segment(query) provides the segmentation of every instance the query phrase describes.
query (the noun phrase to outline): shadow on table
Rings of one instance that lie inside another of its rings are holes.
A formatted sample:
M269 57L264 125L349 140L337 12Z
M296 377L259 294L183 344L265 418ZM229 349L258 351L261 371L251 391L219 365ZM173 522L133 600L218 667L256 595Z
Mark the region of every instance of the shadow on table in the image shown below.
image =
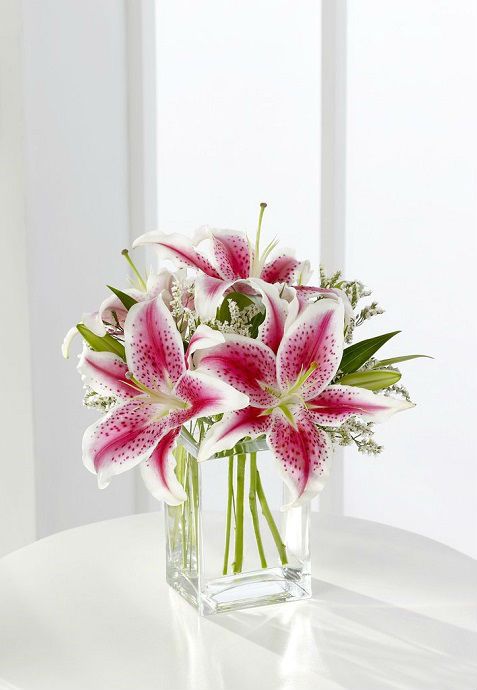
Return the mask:
M313 578L314 597L306 602L251 610L211 617L213 623L235 633L276 654L285 687L298 687L301 674L312 672L319 674L339 685L356 690L387 690L391 688L402 688L408 690L477 690L477 634L419 613L392 605ZM295 681L297 686L288 684Z

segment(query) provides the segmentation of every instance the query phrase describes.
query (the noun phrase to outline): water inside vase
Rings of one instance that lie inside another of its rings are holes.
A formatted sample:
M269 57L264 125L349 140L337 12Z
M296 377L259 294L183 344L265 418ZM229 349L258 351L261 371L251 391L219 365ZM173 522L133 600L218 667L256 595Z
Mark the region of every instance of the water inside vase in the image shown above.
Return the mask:
M279 507L290 499L277 470L276 463L271 451L213 459L200 464L184 450L177 457L177 474L188 495L187 501L179 506L166 506L167 578L169 584L202 613L207 614L310 597L309 509L307 505L280 512Z

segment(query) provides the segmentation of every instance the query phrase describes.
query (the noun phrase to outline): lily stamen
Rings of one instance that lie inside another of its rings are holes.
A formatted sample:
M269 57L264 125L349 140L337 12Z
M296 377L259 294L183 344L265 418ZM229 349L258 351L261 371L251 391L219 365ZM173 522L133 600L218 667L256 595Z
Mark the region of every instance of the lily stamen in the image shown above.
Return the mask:
M273 397L280 398L281 394L278 390L275 389L271 386L261 381L257 381L258 384L261 389L266 392L273 396Z
M318 367L318 365L316 362L312 362L311 364L305 372L300 374L294 385L288 390L287 395L293 394L299 390Z
M136 379L129 373L125 376L133 383L125 383L140 393L146 393L152 400L152 401L158 404L164 404L169 410L174 409L187 409L189 404L174 396L158 390L154 390L149 388Z

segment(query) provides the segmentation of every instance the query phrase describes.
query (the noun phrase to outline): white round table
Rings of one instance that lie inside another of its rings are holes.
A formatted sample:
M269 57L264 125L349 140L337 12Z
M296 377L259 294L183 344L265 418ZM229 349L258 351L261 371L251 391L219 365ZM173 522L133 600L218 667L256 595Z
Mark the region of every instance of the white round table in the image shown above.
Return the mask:
M340 690L477 690L477 562L430 539L362 520L314 515L313 531L313 596L311 600L202 618L165 584L162 524L158 514L145 514L98 523L57 534L7 556L0 560L0 690Z

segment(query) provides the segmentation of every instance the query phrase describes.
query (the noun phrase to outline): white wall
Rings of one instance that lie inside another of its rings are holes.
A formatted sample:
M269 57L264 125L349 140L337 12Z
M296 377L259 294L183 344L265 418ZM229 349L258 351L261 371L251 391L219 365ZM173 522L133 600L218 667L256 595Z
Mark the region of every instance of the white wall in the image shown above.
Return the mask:
M0 401L0 417L2 425L0 452L0 556L33 540L35 536L35 507L32 432L30 349L28 310L25 222L25 177L24 172L22 67L21 42L21 7L16 0L0 0L0 212L1 216L0 253L2 264L0 272L1 314L3 326L0 342L0 360L2 364L2 381Z
M280 237L284 245L296 246L299 255L318 261L320 125L320 3L310 0L297 3L290 0L245 0L241 2L210 0L203 2L159 0L157 4L158 100L159 221L163 230L189 232L203 224L244 229L254 234L261 200L269 203L263 226L267 238Z
M475 290L477 199L477 4L472 0L441 2L434 0L379 2L375 0L348 0L348 70L346 254L347 273L367 281L388 312L371 323L373 333L400 329L404 332L385 347L388 355L422 352L432 354L436 361L422 360L401 365L418 408L397 417L378 431L387 450L377 461L347 453L345 469L345 513L380 521L421 533L477 556L477 467L474 435L476 374L473 362L476 341Z
M24 85L26 116L26 190L28 207L27 232L31 324L38 535L134 511L134 478L131 474L120 477L103 492L98 491L95 477L86 471L81 462L81 438L84 429L97 415L81 406L81 382L75 370L75 360L66 363L60 356L60 345L65 331L80 318L83 311L93 311L106 292L105 283L124 284L127 271L119 251L129 244L128 198L125 5L117 0L23 0Z

